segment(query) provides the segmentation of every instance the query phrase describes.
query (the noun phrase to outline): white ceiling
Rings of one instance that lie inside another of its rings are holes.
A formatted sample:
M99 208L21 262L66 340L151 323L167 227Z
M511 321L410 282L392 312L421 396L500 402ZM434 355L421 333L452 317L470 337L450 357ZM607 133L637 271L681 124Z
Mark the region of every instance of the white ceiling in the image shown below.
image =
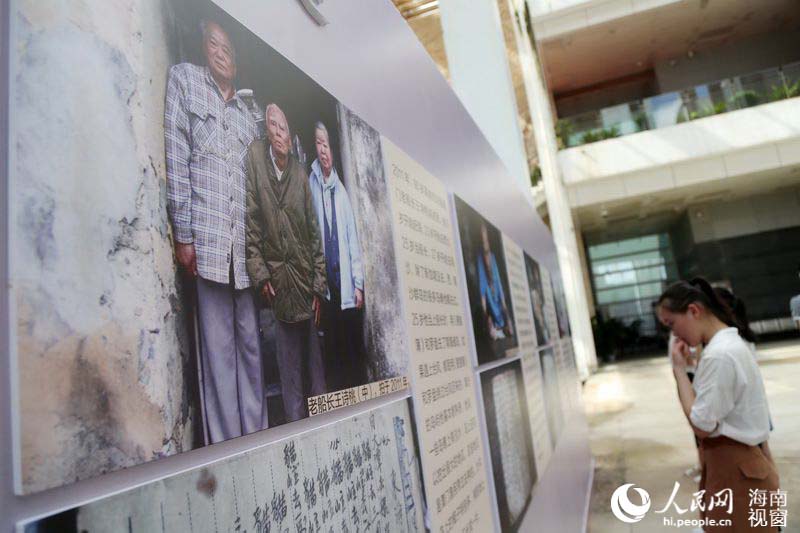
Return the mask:
M686 55L689 50L697 51L731 43L756 35L789 30L800 27L800 0L687 0L658 8L649 10L539 42L538 47L551 91L558 93L649 70L658 62Z

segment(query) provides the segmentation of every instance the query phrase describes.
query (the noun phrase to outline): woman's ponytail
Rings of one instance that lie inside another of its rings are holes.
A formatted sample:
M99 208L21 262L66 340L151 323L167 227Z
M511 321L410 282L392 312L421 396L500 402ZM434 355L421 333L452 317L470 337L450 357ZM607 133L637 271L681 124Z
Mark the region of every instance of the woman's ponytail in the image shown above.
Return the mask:
M741 337L750 342L756 343L756 335L750 327L746 307L743 300L734 295L729 289L722 287L714 287L714 293L718 300L726 305L730 310L736 322L736 326L739 331Z

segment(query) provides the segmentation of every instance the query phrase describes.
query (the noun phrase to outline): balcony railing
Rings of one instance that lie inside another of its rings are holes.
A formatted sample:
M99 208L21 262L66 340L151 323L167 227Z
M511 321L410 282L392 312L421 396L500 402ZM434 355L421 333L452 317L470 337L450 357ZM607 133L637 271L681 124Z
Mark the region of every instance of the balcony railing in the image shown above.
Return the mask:
M800 61L779 67L699 85L686 89L663 94L565 118L557 122L556 131L561 147L567 148L648 130L656 129L727 112L794 97L800 96Z

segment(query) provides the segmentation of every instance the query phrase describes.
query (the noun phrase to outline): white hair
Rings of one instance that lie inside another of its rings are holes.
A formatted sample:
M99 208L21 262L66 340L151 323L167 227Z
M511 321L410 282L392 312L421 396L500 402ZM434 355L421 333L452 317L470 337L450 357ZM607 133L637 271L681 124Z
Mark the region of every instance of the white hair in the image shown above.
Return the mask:
M318 129L319 130L323 131L328 139L330 139L329 133L327 128L323 122L319 121L318 120L315 124L315 133Z
M268 117L271 111L279 112L286 120L288 126L288 120L285 114L285 112L275 103L273 102L268 104L265 110L265 117Z
M265 114L264 114L267 125L269 124L269 116L271 111L276 112L282 115L286 124L287 131L291 137L291 129L288 122L288 118L285 113L276 103L273 102L268 104L265 110Z

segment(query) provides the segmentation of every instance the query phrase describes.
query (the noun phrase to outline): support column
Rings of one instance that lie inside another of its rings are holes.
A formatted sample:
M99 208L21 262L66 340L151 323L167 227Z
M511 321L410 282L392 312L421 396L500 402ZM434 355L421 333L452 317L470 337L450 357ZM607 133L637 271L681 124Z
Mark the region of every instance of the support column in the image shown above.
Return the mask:
M579 377L584 381L597 366L597 359L589 313L590 303L584 280L579 240L573 220L567 192L562 179L558 158L558 147L555 134L553 113L541 69L531 37L527 34L525 1L532 12L532 0L507 0L516 18L514 28L527 96L535 133L535 138L546 198L551 228L557 251L559 266L563 280L565 296L572 332L572 337Z
M522 135L520 128L512 78L509 67L498 7L495 0L439 0L443 37L452 87L512 176L519 180L527 190L530 185L530 174Z

